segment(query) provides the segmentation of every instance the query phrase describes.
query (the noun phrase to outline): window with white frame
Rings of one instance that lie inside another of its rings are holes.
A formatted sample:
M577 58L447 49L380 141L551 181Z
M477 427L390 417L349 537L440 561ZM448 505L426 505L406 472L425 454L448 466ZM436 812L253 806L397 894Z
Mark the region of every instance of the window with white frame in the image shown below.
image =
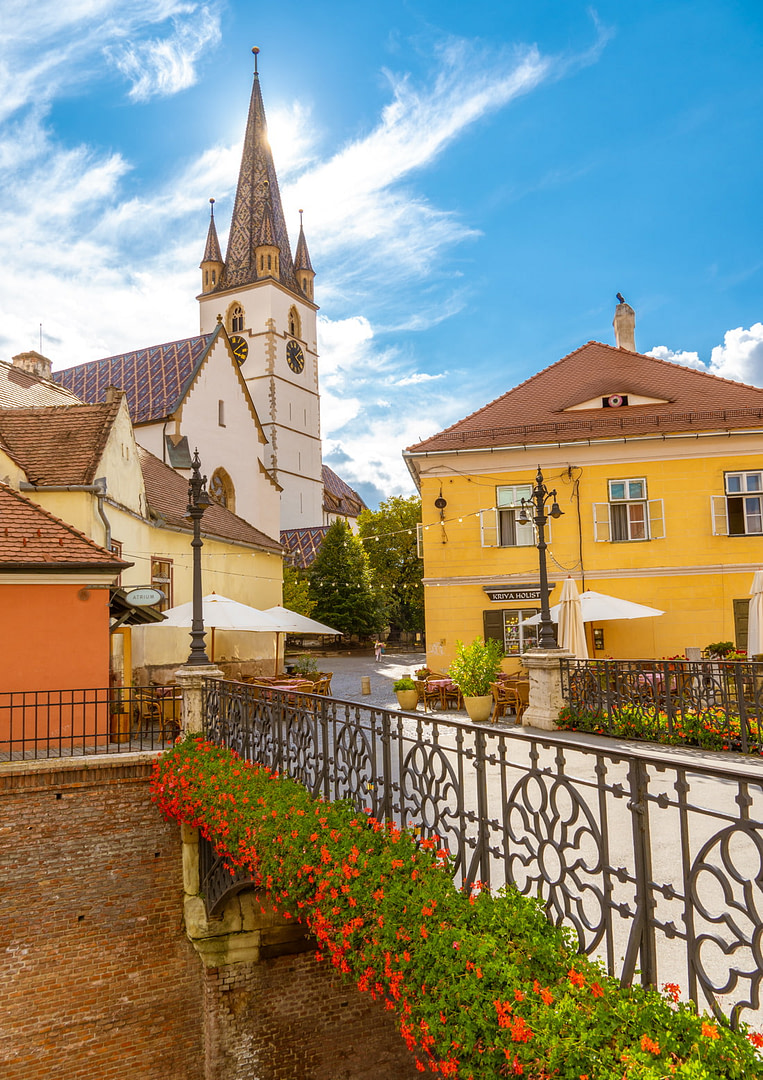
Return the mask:
M715 535L743 536L763 534L763 472L759 471L725 473L724 480L725 495L713 497L713 531Z
M531 546L535 543L534 528L531 519L533 508L531 504L532 484L524 485L504 485L496 488L496 507L480 510L481 538L482 546L493 547ZM522 503L525 499L527 523L521 523Z
M538 613L538 608L527 608L525 609L490 609L483 612L484 634L486 639L492 638L499 641L506 656L517 656L537 646L538 625L526 625L525 621Z
M646 478L613 479L608 481L608 503L593 503L594 525L594 539L598 541L627 542L663 539L665 535L663 499L648 499Z

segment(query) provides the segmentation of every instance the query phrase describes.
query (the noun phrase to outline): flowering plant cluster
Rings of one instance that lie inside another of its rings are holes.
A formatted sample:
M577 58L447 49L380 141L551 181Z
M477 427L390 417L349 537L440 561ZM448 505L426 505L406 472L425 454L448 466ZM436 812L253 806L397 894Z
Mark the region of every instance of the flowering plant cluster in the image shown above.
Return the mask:
M686 709L676 715L670 727L667 712L633 702L620 705L610 712L594 713L584 708L567 705L560 710L558 722L561 728L649 741L671 745L687 745L709 750L743 751L739 716L729 715L723 708L710 706L704 709ZM752 730L748 735L747 752L763 754L760 737Z
M432 839L421 839L355 811L348 803L315 802L301 785L193 736L178 744L156 764L151 795L164 815L200 829L230 865L252 871L265 902L282 915L301 919L318 939L318 955L396 1014L398 1027L421 1072L469 1080L524 1076L531 1080L629 1080L763 1078L763 1063L755 1051L763 1036L732 1031L716 1020L698 1015L691 1004L679 1001L679 988L668 985L664 994L638 987L624 989L597 964L577 954L570 932L550 926L539 903L508 889L495 897L477 883L466 893L454 888L447 853Z

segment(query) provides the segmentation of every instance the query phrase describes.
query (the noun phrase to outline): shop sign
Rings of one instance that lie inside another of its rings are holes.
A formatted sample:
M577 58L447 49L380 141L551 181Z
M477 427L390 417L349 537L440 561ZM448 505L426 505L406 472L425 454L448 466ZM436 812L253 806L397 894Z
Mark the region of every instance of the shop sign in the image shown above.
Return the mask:
M541 593L540 584L527 583L501 589L489 587L483 587L491 602L500 603L511 601L540 601L541 597ZM549 594L552 591L553 585L548 590Z
M153 588L142 587L133 589L126 593L125 599L127 603L134 607L152 606L158 603L165 598L163 591Z

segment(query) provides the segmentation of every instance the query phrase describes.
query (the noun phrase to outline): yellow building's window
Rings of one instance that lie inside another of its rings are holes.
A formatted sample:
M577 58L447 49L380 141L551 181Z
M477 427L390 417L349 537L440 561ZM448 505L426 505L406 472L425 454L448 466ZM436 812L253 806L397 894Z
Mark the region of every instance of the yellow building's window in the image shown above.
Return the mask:
M594 539L598 541L622 542L661 539L665 537L663 503L661 499L651 500L647 499L647 484L645 478L629 478L608 481L609 502L593 504L594 524Z
M763 472L738 472L725 474L726 506L729 535L759 534L763 532Z
M532 488L530 484L500 486L496 488L496 506L480 511L481 533L482 546L490 547L532 546L535 542L533 523L520 524L519 519L522 509L522 500L529 504Z

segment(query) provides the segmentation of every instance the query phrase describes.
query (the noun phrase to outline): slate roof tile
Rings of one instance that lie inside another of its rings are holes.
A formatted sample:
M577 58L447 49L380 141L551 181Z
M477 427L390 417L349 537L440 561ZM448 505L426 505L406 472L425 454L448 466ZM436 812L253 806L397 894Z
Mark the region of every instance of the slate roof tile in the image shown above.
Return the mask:
M361 497L327 465L323 464L322 469L322 477L324 488L323 507L326 512L352 516L356 517L363 509L367 509L366 505Z
M53 373L55 381L88 403L104 402L109 386L125 391L132 422L136 425L153 422L171 415L178 406L213 340L216 332L154 346L86 363Z
M288 562L300 569L307 569L315 559L318 553L330 526L326 525L285 530L281 530L281 542L288 554Z

